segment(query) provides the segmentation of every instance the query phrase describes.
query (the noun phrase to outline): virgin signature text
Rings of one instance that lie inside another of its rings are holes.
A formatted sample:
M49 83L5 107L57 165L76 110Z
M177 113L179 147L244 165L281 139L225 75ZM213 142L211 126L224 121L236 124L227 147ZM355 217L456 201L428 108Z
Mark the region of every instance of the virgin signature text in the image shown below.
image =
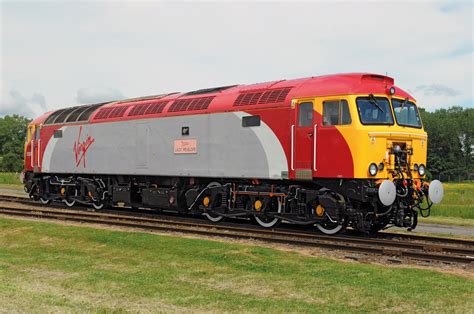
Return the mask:
M76 164L76 168L77 166L78 168L82 161L84 169L86 166L86 152L87 152L89 148L95 140L95 139L90 136L91 135L86 135L84 140L82 141L81 142L82 132L82 126L80 126L79 132L77 138L77 139L74 143L73 151L75 156Z

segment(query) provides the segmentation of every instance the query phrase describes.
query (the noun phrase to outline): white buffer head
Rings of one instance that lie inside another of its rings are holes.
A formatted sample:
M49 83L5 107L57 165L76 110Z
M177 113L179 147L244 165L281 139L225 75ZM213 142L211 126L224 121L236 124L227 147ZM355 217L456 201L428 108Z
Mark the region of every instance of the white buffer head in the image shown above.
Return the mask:
M392 205L395 200L396 196L396 189L395 185L392 181L388 180L384 180L379 187L378 192L379 199L382 204L386 206L388 206Z
M438 180L434 180L430 183L428 191L428 196L432 203L437 204L441 202L443 198L444 194L444 191L442 183Z

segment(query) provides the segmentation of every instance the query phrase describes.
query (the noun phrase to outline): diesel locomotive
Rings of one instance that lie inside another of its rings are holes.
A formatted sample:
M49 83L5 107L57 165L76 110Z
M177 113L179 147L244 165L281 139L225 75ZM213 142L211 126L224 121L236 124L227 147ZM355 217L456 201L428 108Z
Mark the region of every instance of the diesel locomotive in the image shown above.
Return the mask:
M440 181L426 182L427 135L424 130L415 99L396 85L391 77L376 74L356 73L321 76L292 80L282 80L249 85L235 85L204 89L183 93L173 93L66 108L48 112L33 120L28 127L23 180L27 194L45 204L58 200L69 206L88 204L99 210L105 206L141 208L203 215L215 223L227 217L252 219L262 227L272 228L282 221L296 224L313 225L326 234L336 234L348 226L364 232L376 232L391 225L415 229L419 215L428 216L433 203L440 203L444 194Z

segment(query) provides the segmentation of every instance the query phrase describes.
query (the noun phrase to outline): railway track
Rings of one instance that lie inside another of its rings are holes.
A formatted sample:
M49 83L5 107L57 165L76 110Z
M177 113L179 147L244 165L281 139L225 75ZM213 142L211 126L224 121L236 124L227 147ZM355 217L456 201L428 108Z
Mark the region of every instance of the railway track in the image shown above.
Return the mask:
M285 228L270 230L236 224L213 224L205 223L199 219L183 219L183 217L163 216L154 216L141 212L137 214L129 211L105 210L96 213L81 207L72 209L61 207L59 202L56 206L41 206L37 203L29 199L20 197L0 196L0 201L13 203L17 206L0 205L0 214L11 216L31 217L84 223L108 225L165 232L174 232L207 236L249 240L255 240L268 243L276 243L304 247L322 248L357 253L395 257L403 259L419 260L429 262L465 264L474 263L474 241L455 239L450 239L409 235L407 238L396 233L394 238L386 238L382 237L372 238L359 237L346 235L342 236L331 236L310 232Z

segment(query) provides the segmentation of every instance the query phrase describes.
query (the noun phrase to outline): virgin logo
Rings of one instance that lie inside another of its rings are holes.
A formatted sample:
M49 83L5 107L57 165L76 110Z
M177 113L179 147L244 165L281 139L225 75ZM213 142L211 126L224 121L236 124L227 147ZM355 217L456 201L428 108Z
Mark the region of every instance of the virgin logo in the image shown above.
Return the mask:
M86 153L89 148L95 140L94 138L93 138L89 135L87 135L83 141L81 141L82 133L82 126L80 126L80 127L77 139L74 143L73 151L75 155L76 163L76 167L80 167L79 166L82 160L83 165L84 169L86 166Z

